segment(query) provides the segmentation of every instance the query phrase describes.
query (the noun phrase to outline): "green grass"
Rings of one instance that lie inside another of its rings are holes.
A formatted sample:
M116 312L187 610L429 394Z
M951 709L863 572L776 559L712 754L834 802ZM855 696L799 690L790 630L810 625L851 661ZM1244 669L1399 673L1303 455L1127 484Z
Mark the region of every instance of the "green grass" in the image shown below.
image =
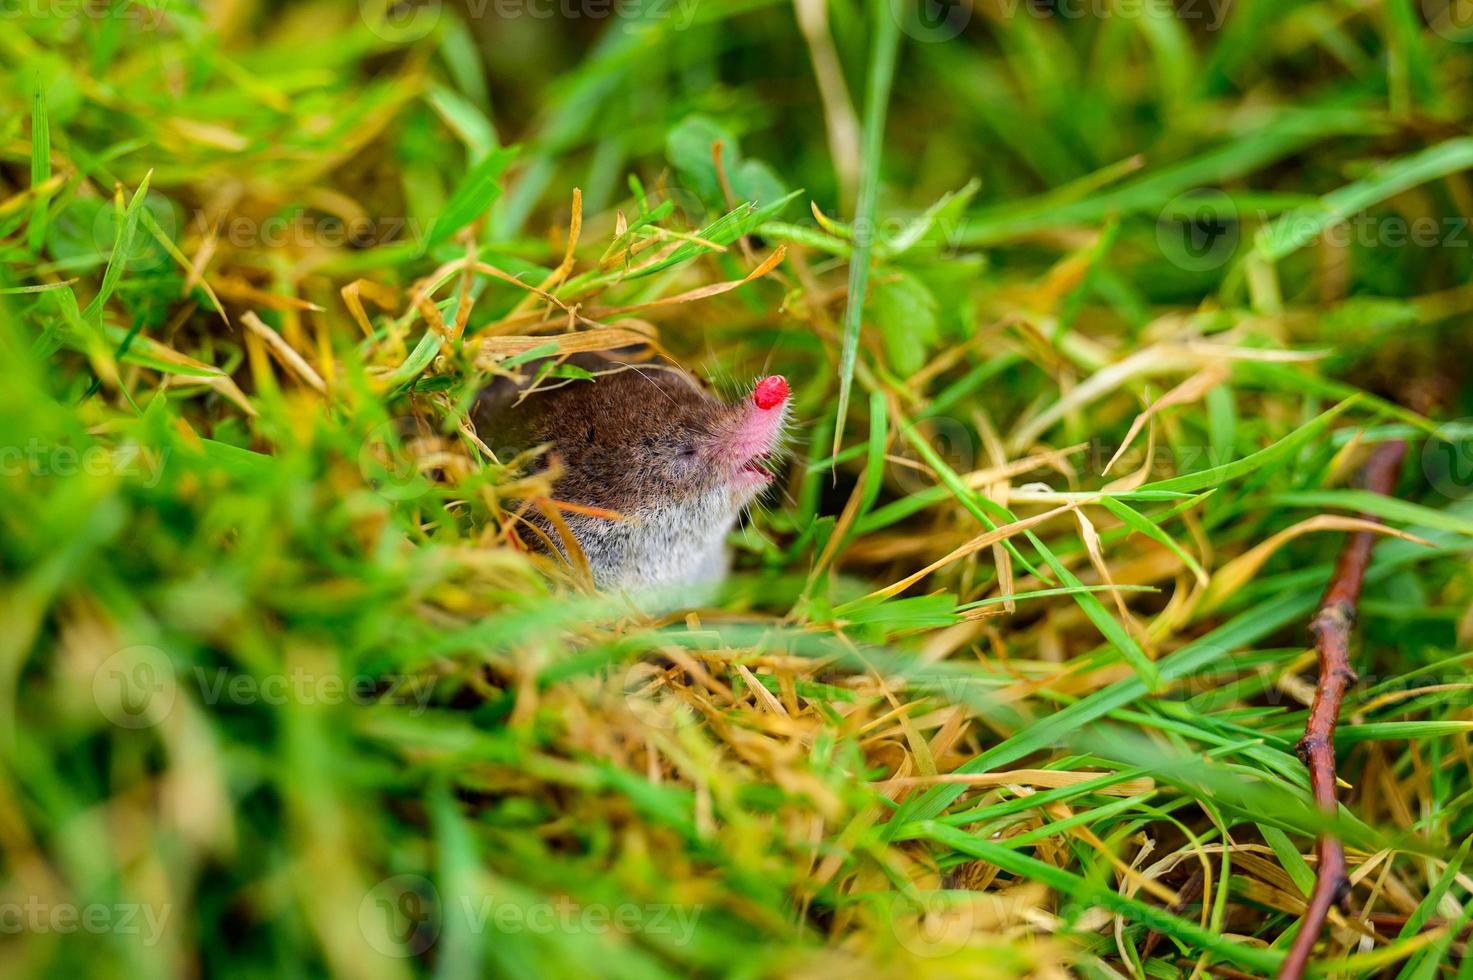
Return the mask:
M790 4L707 1L546 18L467 1L409 14L372 3L30 5L0 11L0 969L7 976L940 976L1188 976L1211 969L1270 975L1293 939L1320 831L1343 837L1356 881L1350 913L1326 934L1316 962L1338 976L1468 976L1466 840L1473 835L1473 433L1469 42L1438 3L962 5L938 23L887 0L829 3L806 35ZM581 590L571 571L513 545L517 512L550 488L522 459L491 458L465 410L493 373L570 346L614 347L648 339L729 394L766 371L792 380L799 430L779 493L732 537L737 573L716 599L660 616ZM1344 808L1332 821L1311 807L1297 757L1314 670L1306 628L1343 540L1344 519L1365 512L1405 536L1380 543L1365 587L1353 685L1337 739ZM1355 490L1351 477L1369 442L1412 439L1395 499ZM1170 394L1108 469L1139 413Z

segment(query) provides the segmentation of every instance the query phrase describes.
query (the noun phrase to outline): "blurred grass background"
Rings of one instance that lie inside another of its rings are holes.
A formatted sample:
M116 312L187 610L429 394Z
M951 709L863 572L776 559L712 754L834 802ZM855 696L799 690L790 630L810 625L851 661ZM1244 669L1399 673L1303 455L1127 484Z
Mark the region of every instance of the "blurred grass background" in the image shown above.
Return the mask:
M0 5L0 576L0 967L6 976L776 976L937 974L987 977L1269 975L1283 956L1311 881L1316 815L1294 749L1314 682L1305 629L1351 514L1371 511L1403 538L1380 545L1362 606L1360 669L1338 738L1354 890L1321 955L1343 976L1465 977L1473 885L1462 863L1473 828L1470 390L1470 13L1466 0L1089 0L969 2L472 0L428 4L18 0ZM782 491L734 535L738 576L709 608L658 617L581 591L575 574L515 547L516 514L550 490L523 460L492 459L464 413L487 379L549 351L619 346L640 337L731 393L762 371L792 378L800 427ZM1397 499L1367 499L1349 480L1368 443L1414 439Z

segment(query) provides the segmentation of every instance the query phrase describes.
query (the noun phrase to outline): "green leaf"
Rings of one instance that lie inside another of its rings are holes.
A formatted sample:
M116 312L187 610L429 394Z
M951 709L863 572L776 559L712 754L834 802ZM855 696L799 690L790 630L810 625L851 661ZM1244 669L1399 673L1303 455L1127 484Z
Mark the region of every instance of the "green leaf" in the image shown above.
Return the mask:
M424 251L447 239L459 230L487 213L502 191L498 179L517 154L519 147L513 146L495 150L474 165L464 177L428 230L423 245Z
M742 204L709 224L697 234L698 238L722 245L726 245L749 233L763 222L780 213L802 190L797 190L766 206L756 207L750 204ZM692 241L684 243L664 259L627 276L627 280L643 278L711 251L708 245Z
M437 85L432 87L426 98L428 102L455 132L466 146L472 159L482 160L487 159L496 151L498 144L494 126L480 108L460 94L446 87Z
M868 598L839 606L833 612L851 626L876 625L883 627L884 636L901 630L923 628L939 628L955 624L958 620L955 597L947 592L928 595L886 599Z
M1234 365L1234 380L1239 383L1249 382L1276 390L1298 391L1305 394L1337 399L1360 398L1367 408L1388 417L1397 419L1437 438L1439 431L1437 424L1414 412L1344 382L1307 373L1300 366L1270 362L1249 362Z
M1195 674L1291 622L1302 620L1317 604L1326 568L1302 590L1280 592L1156 662L1162 682L1176 681ZM1116 682L1037 720L959 767L958 773L987 772L1047 747L1063 744L1073 731L1145 696L1149 692L1141 677L1131 677ZM958 785L940 785L909 799L887 826L891 835L911 821L930 819L940 813L966 789ZM1446 545L1436 549L1391 547L1406 542L1394 542L1378 550L1366 583L1378 582L1400 567L1450 550Z
M927 361L931 347L938 337L937 302L930 290L920 279L908 273L902 274L876 282L871 292L870 301L873 322L879 328L891 369L904 377L919 371Z
M666 156L679 175L686 189L698 197L708 205L716 205L724 200L712 155L712 144L719 142L723 145L723 158L728 162L737 142L732 135L713 119L699 114L686 117L666 134Z
M887 402L883 392L876 391L871 393L870 406L870 428L863 494L856 520L868 512L878 498L883 482L886 463L885 450L889 427Z
M966 208L981 187L981 182L974 178L958 190L946 193L897 234L884 243L881 250L884 257L898 257L917 247L939 248L946 245L956 236L963 224Z
M37 188L49 181L52 173L50 157L51 153L50 128L44 88L38 75L34 80L35 86L31 96L31 132L32 140L31 163L31 188ZM39 255L44 245L48 223L50 195L40 192L32 206L32 217L27 232L27 246L32 253Z
M1398 938L1408 938L1418 933L1436 911L1438 905L1454 883L1473 843L1473 838L1467 838L1447 865L1439 878L1433 885L1412 915L1407 920L1398 934Z
M1093 593L1083 589L1083 583L1029 530L1027 537L1062 583L1071 590L1071 594L1084 613L1113 647L1119 652L1150 690L1156 690L1160 684L1160 677L1156 666L1126 629Z
M1473 138L1462 137L1449 140L1418 153L1387 162L1365 179L1351 183L1323 196L1315 206L1292 211L1260 230L1255 239L1255 254L1272 261L1283 258L1318 238L1325 229L1395 195L1427 182L1473 167Z
M1085 906L1097 906L1122 915L1170 937L1211 952L1220 958L1263 973L1273 972L1284 958L1284 953L1234 942L1196 923L1124 894L1095 880L1083 877L996 842L984 839L938 822L922 821L906 831L905 838L932 840L970 857L987 862L1030 881L1042 883L1072 902Z
M1354 405L1359 399L1357 395L1348 398L1274 444L1239 460L1193 473L1144 485L1141 490L1166 490L1192 493L1214 487L1260 469L1293 453L1319 436L1333 419Z
M1468 855L1473 838L1467 838L1399 931L1398 940L1409 940L1423 929L1455 882ZM1463 935L1465 926L1473 915L1473 908L1465 905L1463 913L1446 928L1443 937L1431 946L1416 953L1407 961L1396 980L1431 980L1439 975L1438 965L1447 957L1452 942ZM1466 965L1468 956L1463 957Z
M1284 831L1271 825L1260 823L1258 829L1273 851L1281 866L1300 890L1302 895L1307 896L1311 894L1315 880L1314 872Z
M535 347L511 356L500 362L500 367L509 369L541 358L556 355L560 349L559 345L554 342Z
M94 322L100 322L103 307L115 290L125 270L132 251L132 244L137 228L139 212L146 198L152 174L151 169L138 187L126 208L98 293L83 311L81 316Z
M1050 746L1062 744L1073 731L1148 694L1144 680L1134 676L1115 683L1042 718L962 765L957 771L965 773L986 772ZM1318 596L1308 591L1281 595L1263 603L1160 660L1156 666L1164 682L1192 675L1240 648L1298 618L1313 608ZM892 819L890 826L898 829L911 821L936 817L964 791L963 787L943 784L911 798Z
M1005 595L992 596L964 604L957 608L962 611L1032 598L1040 598L1058 595L1071 595L1082 592L1100 593L1105 592L1135 592L1158 593L1159 589L1153 586L1133 585L1091 586L1061 587L1033 590Z
M884 128L900 43L900 23L890 6L890 0L870 0L870 14L873 40L868 65L863 131L862 167L854 226L866 232L857 236L850 260L839 374L840 386L832 448L836 455L842 443L856 362L874 239L875 218L884 142Z
M1388 521L1416 527L1450 531L1466 535L1473 535L1473 520L1400 499L1360 489L1332 489L1328 490L1293 491L1271 494L1266 503L1284 506L1343 509L1372 515Z
M721 146L721 162L733 195L739 201L760 205L772 203L788 193L784 184L772 168L760 160L744 158L737 139L719 123L707 116L696 114L687 117L666 134L666 155L687 189L709 207L725 208L727 198L716 169L713 148L718 142Z
M427 331L421 338L414 349L400 366L391 373L387 380L391 386L398 387L411 382L431 364L441 348L441 337L433 331Z
M1335 730L1336 743L1356 743L1368 741L1414 741L1452 735L1462 735L1473 731L1473 721L1453 720L1438 721L1416 721L1351 724L1341 725Z
M1117 498L1106 496L1101 501L1103 506L1130 527L1164 546L1180 559L1188 570L1204 585L1209 577L1198 561L1152 521Z
M1031 530L1024 533L1025 538L1063 584L1084 613L1153 691L1159 682L1155 665L1125 629L1092 593L1082 588L1083 584ZM967 488L960 478L919 433L907 427L901 433L918 451L964 508L990 530L999 526L985 511L990 510L1001 520L1011 523L1018 520L1008 509ZM1004 540L1004 547L1030 574L1040 575L1037 569L1023 557L1012 540Z

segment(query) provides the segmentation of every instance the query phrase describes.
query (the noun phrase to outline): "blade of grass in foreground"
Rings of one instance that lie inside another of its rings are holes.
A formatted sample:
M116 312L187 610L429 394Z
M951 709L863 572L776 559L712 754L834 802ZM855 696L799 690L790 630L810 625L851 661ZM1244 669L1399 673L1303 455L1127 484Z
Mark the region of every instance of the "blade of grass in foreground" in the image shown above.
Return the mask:
M1344 186L1324 196L1312 207L1289 212L1259 232L1255 244L1255 253L1271 261L1285 257L1317 238L1328 227L1410 188L1473 167L1473 138L1464 137L1450 140L1413 155L1389 162L1364 179Z
M923 821L910 828L904 837L931 840L1030 880L1041 883L1078 903L1103 907L1149 926L1156 931L1213 953L1222 959L1266 973L1276 968L1284 954L1236 943L1195 923L1104 886L1096 882L994 842L981 839L958 829L930 821Z
M1150 688L1155 690L1158 680L1155 665L1129 633L1091 592L1083 589L1083 584L1030 529L1023 534L1087 616L1141 678L1146 679ZM966 487L960 477L935 451L923 437L912 429L905 429L902 433L962 505L981 523L991 531L999 526L984 512L984 508L992 510L1005 523L1017 522L1017 518L1005 507ZM1021 554L1009 539L1003 543L1012 556L1031 574L1044 578Z
M121 225L105 270L98 293L82 312L82 318L100 324L103 307L115 290L127 266L133 247L133 241L139 219L138 215L146 199L153 171L151 169L142 180L126 208Z
M1317 142L1339 134L1363 131L1369 125L1369 117L1357 110L1331 107L1281 110L1252 133L1244 133L1224 145L1147 174L1118 187L1105 190L1078 201L1058 203L1047 194L1015 203L991 206L971 216L958 240L961 245L976 246L993 244L1049 228L1098 221L1111 213L1126 214L1155 212L1174 197L1198 187L1211 186L1253 172Z
M850 263L840 366L840 386L832 451L836 455L842 442L856 359L875 228L874 216L876 207L885 121L900 39L899 21L889 7L890 0L871 0L874 40L870 54L865 111L861 180L854 223L856 234Z
M1122 501L1105 496L1100 500L1104 507L1128 526L1164 546L1178 557L1199 582L1205 586L1208 581L1208 575L1197 560L1171 537L1148 518L1131 508Z
M32 121L31 187L35 189L44 186L51 177L50 144L50 129L44 87L37 76L32 97ZM33 206L31 222L27 232L27 247L33 253L39 255L44 244L48 221L50 195L39 191Z
M1043 589L1005 595L997 595L967 603L957 607L958 611L962 611L1026 599L1047 597L1057 595L1071 595L1080 592L1159 592L1160 590L1152 586L1132 585L1099 585L1095 586L1066 587Z
M518 153L519 147L513 146L495 150L488 154L468 171L441 212L433 221L424 239L423 248L427 250L447 239L457 231L488 212L503 190L498 179Z
M1269 496L1267 503L1278 506L1345 509L1374 515L1389 521L1419 527L1450 531L1473 536L1473 521L1422 505L1389 497L1363 490L1349 489L1331 489L1312 491L1288 491Z
M1162 680L1170 681L1189 676L1308 614L1318 601L1321 584L1315 583L1305 590L1278 594L1188 644L1155 664ZM1101 689L1020 730L1002 742L965 763L955 771L962 773L986 772L1044 748L1064 742L1070 732L1148 694L1144 679L1132 676ZM938 817L967 787L956 784L937 785L907 801L892 818L885 831L892 840L908 823ZM1379 581L1400 567L1466 546L1459 540L1444 536L1433 549L1409 544L1404 548L1383 548L1367 576L1367 583Z
M1145 490L1167 490L1183 492L1197 492L1243 476L1292 453L1319 435L1335 417L1357 403L1359 397L1353 396L1339 403L1284 438L1261 450L1233 462L1192 473L1147 484L1138 489Z
M871 424L863 494L857 517L862 517L872 508L879 495L886 461L884 453L888 431L888 414L886 401L882 392L876 391L871 393L870 406Z

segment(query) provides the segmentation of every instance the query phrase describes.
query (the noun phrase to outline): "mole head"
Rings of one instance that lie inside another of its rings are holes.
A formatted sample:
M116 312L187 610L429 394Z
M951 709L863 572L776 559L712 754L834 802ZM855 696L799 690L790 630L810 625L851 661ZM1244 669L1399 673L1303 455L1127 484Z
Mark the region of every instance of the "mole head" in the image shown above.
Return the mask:
M683 372L647 366L607 373L528 400L542 418L539 441L552 442L565 470L556 492L565 500L632 514L700 501L718 517L736 513L769 485L773 478L764 462L780 442L789 402L789 386L782 376L763 377L738 403L728 404L705 391Z
M560 470L552 493L563 503L618 513L616 518L568 509L563 516L587 556L598 587L673 584L719 577L725 564L724 540L739 515L774 479L765 462L781 441L790 399L788 382L781 376L763 377L733 404L712 396L681 370L649 364L612 366L610 361L589 358L574 362L596 375L519 396L515 389L488 389L477 402L477 430L511 453L550 443L553 449L542 461Z

